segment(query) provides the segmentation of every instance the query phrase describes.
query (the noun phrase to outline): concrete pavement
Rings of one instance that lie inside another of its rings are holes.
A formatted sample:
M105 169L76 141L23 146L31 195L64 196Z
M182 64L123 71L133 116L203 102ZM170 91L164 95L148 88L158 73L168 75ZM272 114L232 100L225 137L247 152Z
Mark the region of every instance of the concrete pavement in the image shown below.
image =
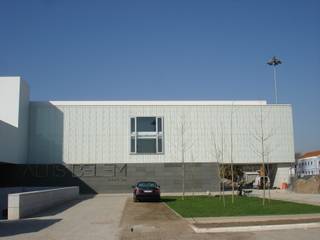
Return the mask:
M280 220L310 220L314 219L315 221L319 221L320 217L319 213L315 214L308 214L286 215L271 215L249 216L244 216L222 217L203 217L187 218L187 220L191 223L217 223L221 224L226 223L232 223L243 222L241 223L250 222L262 222Z
M101 195L97 195L91 198L83 197L82 198L44 212L37 216L23 220L7 221L0 221L0 239L11 240L41 240L45 239L52 240L66 240L93 239L97 240L104 239L118 239L119 225L127 197L123 196Z
M272 199L288 201L292 201L293 202L310 204L315 205L320 205L320 194L309 194L297 193L287 190L270 190L270 194ZM263 190L253 190L252 195L253 196L262 197L263 193ZM266 196L268 199L268 190L266 190Z

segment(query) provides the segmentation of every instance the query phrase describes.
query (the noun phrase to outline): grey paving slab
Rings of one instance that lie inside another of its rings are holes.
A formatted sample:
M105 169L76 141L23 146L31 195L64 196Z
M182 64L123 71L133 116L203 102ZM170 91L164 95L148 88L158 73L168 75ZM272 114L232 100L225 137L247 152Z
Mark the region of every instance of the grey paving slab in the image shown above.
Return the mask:
M49 240L61 239L66 240L93 239L97 240L104 239L118 239L119 225L127 196L115 195L97 195L91 198L84 198L64 204L59 207L53 208L50 210L42 213L35 217L16 221L0 221L0 239L11 240L30 240L28 239L36 240L51 239Z
M295 202L302 203L317 205L320 205L320 194L309 194L297 193L287 190L271 190L270 193L272 199L282 200ZM262 197L263 191L261 190L254 190L252 194L253 196ZM266 197L268 197L268 191L266 191Z
M320 218L320 214L297 214L295 215L276 215L256 216L242 216L222 217L211 217L191 218L187 218L188 221L192 223L222 223L243 222L251 222L255 221L256 222L260 222L276 220L295 220L300 219L298 220L309 219L317 219L317 222Z

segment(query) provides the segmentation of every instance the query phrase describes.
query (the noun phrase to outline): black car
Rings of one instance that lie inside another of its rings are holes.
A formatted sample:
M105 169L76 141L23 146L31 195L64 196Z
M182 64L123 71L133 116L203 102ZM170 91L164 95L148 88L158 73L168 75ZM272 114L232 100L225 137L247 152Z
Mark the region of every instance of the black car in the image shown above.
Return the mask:
M160 187L156 182L148 181L141 181L140 183L139 181L136 185L132 186L133 188L133 199L135 202L138 201L151 200L156 201L160 201Z

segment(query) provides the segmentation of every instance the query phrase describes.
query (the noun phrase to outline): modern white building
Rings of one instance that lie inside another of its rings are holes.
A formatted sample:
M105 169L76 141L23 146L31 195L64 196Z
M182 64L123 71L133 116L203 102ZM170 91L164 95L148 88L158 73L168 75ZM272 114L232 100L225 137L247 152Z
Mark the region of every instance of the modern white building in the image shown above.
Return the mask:
M229 164L232 160L235 165L259 169L263 160L270 170L275 187L280 186L282 182L289 182L289 168L294 162L294 155L292 109L290 104L268 104L264 101L41 101L29 101L28 85L19 77L1 77L0 82L0 153L1 171L10 181L6 185L22 184L42 186L79 184L83 192L120 192L129 191L132 184L139 180L153 180L158 181L164 191L180 191L184 174L186 190L213 191L219 188L217 164Z
M320 175L320 151L312 151L314 152L309 152L305 153L300 159L299 157L296 168L297 175L302 177L305 176Z

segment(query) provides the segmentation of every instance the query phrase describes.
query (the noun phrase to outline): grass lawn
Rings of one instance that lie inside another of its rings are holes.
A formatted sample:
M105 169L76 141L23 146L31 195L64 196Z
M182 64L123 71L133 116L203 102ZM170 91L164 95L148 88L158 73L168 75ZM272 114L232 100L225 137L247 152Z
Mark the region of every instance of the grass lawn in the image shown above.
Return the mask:
M232 216L268 215L295 214L320 213L320 206L316 206L312 205L289 202L276 200L271 200L270 204L267 198L263 208L261 198L251 197L241 197L235 196L235 201L233 205L231 201L231 196L226 196L226 207L224 207L222 201L219 197L197 196L188 196L183 200L179 197L165 197L161 199L171 208L182 216L187 218L194 217L209 217Z

